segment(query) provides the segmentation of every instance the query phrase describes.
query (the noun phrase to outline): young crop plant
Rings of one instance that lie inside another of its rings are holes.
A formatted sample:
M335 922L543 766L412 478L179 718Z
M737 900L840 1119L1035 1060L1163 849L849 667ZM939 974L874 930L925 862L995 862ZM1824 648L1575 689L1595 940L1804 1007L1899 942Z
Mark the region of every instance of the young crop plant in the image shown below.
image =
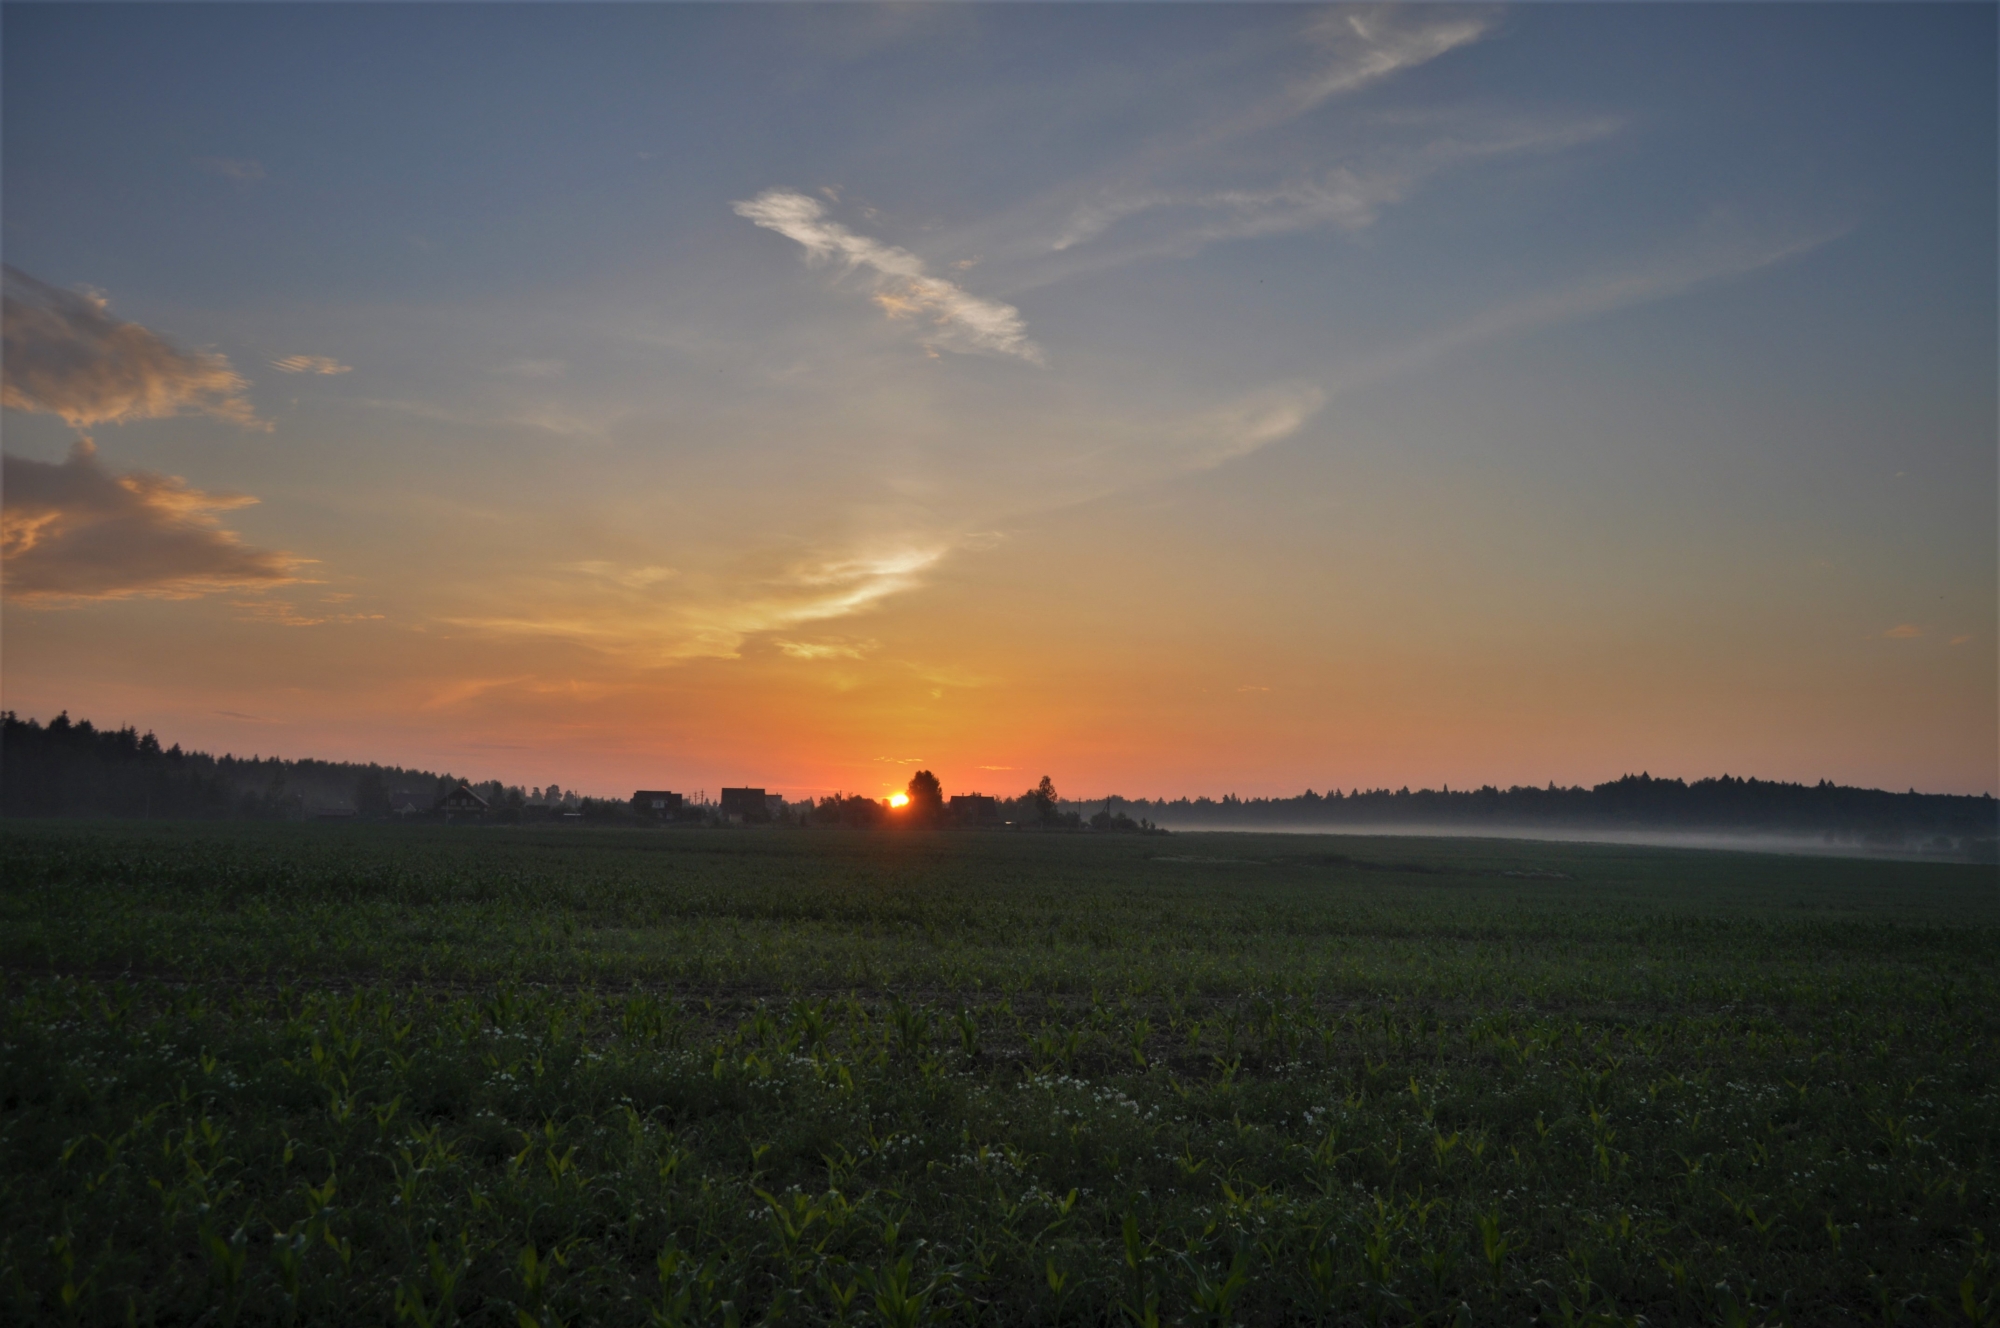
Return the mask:
M1254 874L1103 840L1039 837L717 841L637 832L638 868L616 834L530 829L473 836L322 826L79 827L0 827L0 1175L0 1319L24 1323L538 1325L1993 1323L2000 915L1977 868L1386 840L1366 856L1436 869L1398 874L1339 865L1292 839L1233 838L1200 858L1261 858ZM1564 879L1507 877L1526 852ZM1064 939L1077 907L1096 917L1089 940ZM1825 908L1797 907L1805 880L1825 889Z

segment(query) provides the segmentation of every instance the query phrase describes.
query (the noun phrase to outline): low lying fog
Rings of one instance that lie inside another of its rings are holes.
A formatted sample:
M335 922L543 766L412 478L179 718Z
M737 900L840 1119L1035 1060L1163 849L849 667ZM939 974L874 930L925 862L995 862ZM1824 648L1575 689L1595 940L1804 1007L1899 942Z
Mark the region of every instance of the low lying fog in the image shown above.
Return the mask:
M1927 859L1965 862L1965 858L1955 844L1950 850L1910 843L1894 846L1836 842L1806 835L1658 830L1488 826L1471 827L1418 824L1384 824L1361 827L1329 827L1325 825L1224 825L1159 823L1175 833L1286 834L1352 837L1476 838L1611 844L1864 858Z

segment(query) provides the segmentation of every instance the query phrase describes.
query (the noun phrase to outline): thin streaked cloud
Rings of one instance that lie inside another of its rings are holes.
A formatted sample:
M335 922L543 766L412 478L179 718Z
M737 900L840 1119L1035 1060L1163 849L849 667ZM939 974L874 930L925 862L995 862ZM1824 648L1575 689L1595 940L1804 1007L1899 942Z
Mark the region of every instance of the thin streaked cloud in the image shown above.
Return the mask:
M952 542L892 540L854 549L787 559L768 571L741 568L727 573L690 574L669 569L618 569L608 564L570 564L567 570L584 572L596 586L593 594L572 581L558 608L530 616L511 613L455 616L444 620L450 625L496 636L563 640L599 653L663 663L702 658L735 658L747 639L867 612L898 594L917 588L955 546ZM797 658L832 658L840 648L780 641L779 649Z
M1160 256L1188 257L1213 243L1324 229L1358 233L1376 224L1386 210L1406 201L1430 180L1478 161L1563 152L1613 136L1623 127L1620 118L1607 116L1551 121L1496 121L1491 117L1434 115L1386 124L1408 142L1374 145L1361 161L1328 163L1281 180L1217 187L1191 182L1172 187L1155 185L1107 190L1075 208L1048 247L1059 255L1121 232L1108 253L1051 269L1050 276ZM1201 174L1183 165L1180 175Z
M1845 235L1845 228L1788 237L1696 236L1675 248L1609 271L1495 306L1331 372L1326 382L1330 395L1413 370L1444 355L1510 335L1582 321L1618 310L1680 296L1700 286L1741 277L1800 258Z
M891 319L909 319L923 326L923 344L933 348L1013 356L1039 365L1045 362L1043 351L1028 338L1020 312L1012 306L973 295L951 281L931 275L923 260L908 250L873 239L827 218L825 206L810 196L791 190L771 189L753 199L733 203L734 212L758 226L775 231L803 246L808 262L839 261L850 274L864 270L870 275L873 302Z
M1190 426L1186 465L1193 469L1207 469L1244 456L1295 434L1325 406L1328 394L1317 385L1306 383L1275 385L1213 409L1196 418Z
M1391 163L1322 161L1281 179L1216 186L1200 177L1229 173L1243 154L1244 140L1258 140L1335 98L1392 78L1486 37L1497 24L1497 12L1384 6L1335 8L1303 23L1292 40L1316 53L1309 69L1237 110L1163 136L1095 186L1072 209L1047 246L1057 253L1091 242L1131 218L1165 209L1185 214L1169 236L1154 236L1141 250L1120 255L1124 261L1157 253L1190 252L1209 242L1325 226L1358 229L1372 223L1383 207L1401 201L1419 180L1455 162L1507 149L1505 139L1470 123ZM1559 146L1567 134L1547 134L1545 146Z
M331 376L351 372L352 367L331 357L314 355L292 355L270 361L271 366L283 372L296 374L300 373Z
M835 659L861 660L868 652L869 646L834 642L810 642L779 639L772 643L786 656L797 659L813 661Z
M679 576L678 570L670 566L652 565L626 567L604 560L586 560L565 564L563 569L633 590L646 590Z
M1288 93L1297 112L1308 110L1331 97L1349 93L1483 39L1493 31L1499 15L1493 10L1431 12L1402 5L1335 7L1308 24L1307 36L1325 52L1322 66L1295 83Z

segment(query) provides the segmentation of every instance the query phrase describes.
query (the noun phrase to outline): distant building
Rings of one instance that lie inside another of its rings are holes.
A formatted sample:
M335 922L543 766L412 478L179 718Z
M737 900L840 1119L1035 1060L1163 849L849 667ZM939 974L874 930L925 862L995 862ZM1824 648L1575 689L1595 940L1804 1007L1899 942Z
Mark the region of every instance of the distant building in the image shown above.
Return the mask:
M992 825L1000 823L1000 807L998 799L992 796L976 794L952 795L947 802L951 820L962 825Z
M438 804L434 793L415 793L399 790L389 796L389 809L391 814L399 818L406 818L423 815L435 810Z
M685 798L680 794L662 790L637 790L630 801L633 811L641 816L664 820L672 819L682 806Z
M747 788L725 788L721 790L719 810L724 819L761 823L769 821L771 816L765 790L761 787Z
M488 802L464 783L446 794L440 808L449 816L474 816L483 817L489 809Z

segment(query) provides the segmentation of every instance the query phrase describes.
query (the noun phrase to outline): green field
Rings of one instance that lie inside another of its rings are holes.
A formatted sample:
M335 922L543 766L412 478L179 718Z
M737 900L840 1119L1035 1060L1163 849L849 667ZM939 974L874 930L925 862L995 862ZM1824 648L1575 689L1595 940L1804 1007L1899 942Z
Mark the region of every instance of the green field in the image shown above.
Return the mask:
M0 827L0 956L8 991L0 1051L0 1319L35 1323L784 1324L1999 1323L2000 879L1993 868L1497 841L1240 835L1106 836L15 822Z

